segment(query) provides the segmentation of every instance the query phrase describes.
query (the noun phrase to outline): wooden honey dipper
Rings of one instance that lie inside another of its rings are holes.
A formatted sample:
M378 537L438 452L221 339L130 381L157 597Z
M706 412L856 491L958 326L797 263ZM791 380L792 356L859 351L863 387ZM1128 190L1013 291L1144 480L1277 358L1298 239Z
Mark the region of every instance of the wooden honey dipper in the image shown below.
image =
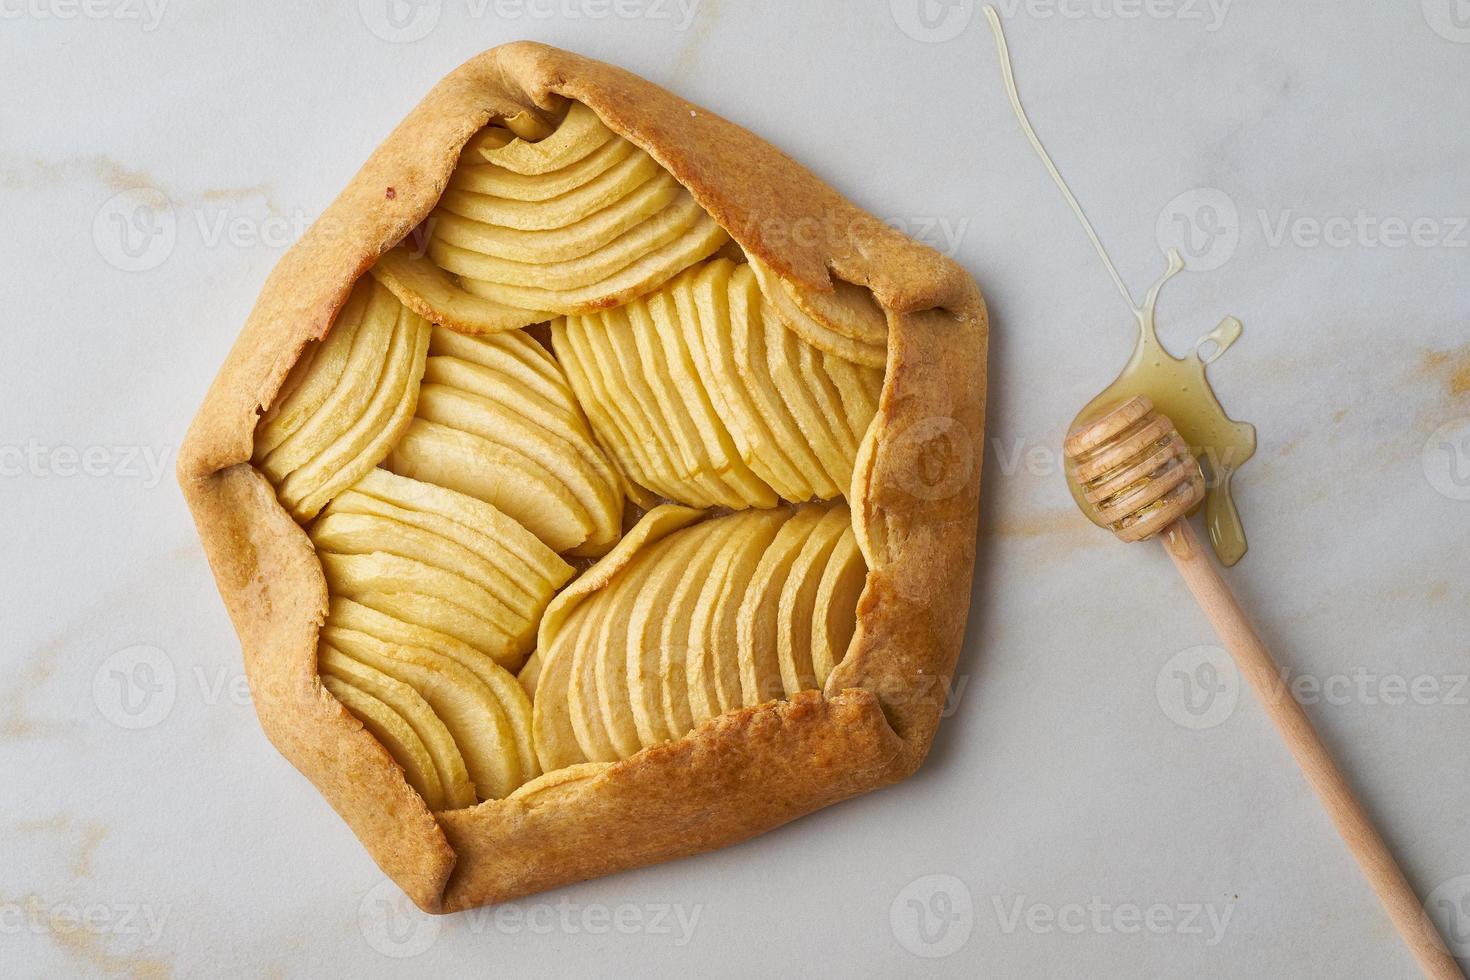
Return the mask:
M1086 498L1101 520L1123 541L1139 541L1160 535L1171 558L1293 755L1426 977L1436 980L1464 980L1464 976L1403 873L1298 702L1291 695L1276 664L1186 518L1206 495L1201 467L1168 418L1159 414L1146 396L1136 396L1067 435L1065 451Z

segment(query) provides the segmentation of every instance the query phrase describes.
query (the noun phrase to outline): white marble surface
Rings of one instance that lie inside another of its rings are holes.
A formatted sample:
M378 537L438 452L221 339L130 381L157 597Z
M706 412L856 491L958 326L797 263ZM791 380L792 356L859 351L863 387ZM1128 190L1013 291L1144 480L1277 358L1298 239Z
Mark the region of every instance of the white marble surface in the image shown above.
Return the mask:
M1011 120L982 20L964 0L913 17L914 0L433 1L394 28L375 5L104 0L0 0L0 195L6 223L0 293L8 318L0 367L0 623L0 971L9 976L325 976L494 970L498 975L806 975L1048 977L1410 977L1414 968L1256 706L1225 691L1201 717L1185 711L1180 676L1207 678L1187 652L1214 639L1157 550L1116 544L1074 514L1053 459L1069 417L1122 363L1130 338L1126 312ZM401 917L382 876L313 789L267 746L243 691L238 649L170 472L181 434L272 264L434 80L480 49L526 36L619 62L767 135L867 207L953 250L985 287L993 313L991 425L974 613L954 707L925 770L903 786L831 809L746 845L525 900L504 916ZM1011 42L1033 118L1137 291L1162 267L1157 230L1195 216L1196 266L1165 294L1164 339L1179 347L1231 312L1247 332L1213 372L1228 408L1259 426L1262 450L1238 481L1254 548L1232 577L1417 883L1470 955L1470 574L1470 231L1470 12L1463 0L1322 3L1012 2Z

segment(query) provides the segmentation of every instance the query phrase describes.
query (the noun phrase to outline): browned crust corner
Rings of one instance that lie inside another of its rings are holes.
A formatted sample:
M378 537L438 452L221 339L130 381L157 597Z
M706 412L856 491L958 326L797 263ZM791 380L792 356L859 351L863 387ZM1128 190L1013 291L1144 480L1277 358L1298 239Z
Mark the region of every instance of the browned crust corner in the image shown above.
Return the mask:
M442 813L439 820L460 860L445 895L445 912L511 899L573 882L696 854L742 841L816 810L891 782L892 761L902 750L899 738L888 727L872 693L855 689L827 699L815 692L713 718L689 737L650 748L575 786L546 806L514 800L488 802L474 809Z
M740 127L613 66L538 44L519 41L478 55L441 81L379 147L334 203L278 264L191 426L179 456L178 477L241 644L258 716L270 740L326 797L389 876L425 911L452 911L724 846L908 775L928 752L963 635L973 566L984 425L987 316L978 287L960 267L863 213L790 158ZM316 673L316 642L326 605L326 584L310 542L277 501L267 480L249 464L255 423L307 342L325 335L356 279L433 210L465 142L489 120L552 101L553 93L582 101L672 172L741 245L787 276L819 289L831 289L829 275L867 286L890 313L889 365L878 416L861 452L851 504L870 569L853 648L821 694L812 692L716 718L678 742L655 746L558 795L553 805L500 800L434 817L378 743L322 688Z

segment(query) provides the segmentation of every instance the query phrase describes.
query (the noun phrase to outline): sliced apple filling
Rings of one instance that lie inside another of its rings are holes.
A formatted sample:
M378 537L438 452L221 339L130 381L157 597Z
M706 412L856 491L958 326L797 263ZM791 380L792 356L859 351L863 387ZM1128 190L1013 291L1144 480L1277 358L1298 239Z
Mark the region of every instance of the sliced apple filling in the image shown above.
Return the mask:
M532 531L555 551L597 556L609 550L621 532L623 493L620 476L597 444L562 370L543 347L523 331L512 331L484 337L469 337L435 326L415 417L386 463L394 472L448 487L490 503Z
M328 618L321 632L317 665L329 690L378 738L433 809L456 808L506 796L542 771L531 740L532 702L507 668L517 668L532 645L541 617L557 589L571 577L573 570L525 528L481 500L377 469L333 501L307 530L322 562L331 595Z
M784 278L758 259L752 258L750 263L762 291L781 319L808 343L827 353L867 367L882 368L886 364L887 316L868 290L835 278L831 294L802 287Z
M822 687L851 644L867 570L846 503L858 454L879 406L887 354L887 315L865 288L837 280L830 292L811 291L743 253L673 175L581 104L567 102L564 113L525 112L485 128L468 143L436 209L422 227L422 250L405 243L389 251L356 285L326 339L308 345L258 426L253 459L317 549L330 596L317 654L322 685L378 740L433 811L507 797L542 806L645 748L678 739L720 714Z
M689 269L663 287L622 307L594 314L568 316L552 323L553 346L603 445L632 480L663 497L700 507L772 507L779 497L792 501L833 498L848 491L859 444L876 412L883 371L819 349L789 327L764 298L752 267L718 259Z
M678 738L715 715L820 687L850 643L866 567L853 539L850 513L838 502L742 512L698 522L699 512L669 505L651 511L617 548L555 600L541 626L538 657L526 669L536 671L533 730L538 757L547 772L587 763L606 763L629 757L646 747Z
M469 332L484 333L527 326L559 314L582 313L622 303L656 287L724 246L730 238L686 190L646 152L609 130L589 107L573 102L560 123L543 138L534 132L523 138L495 124L467 143L438 207L425 223L426 255L401 246L384 259L382 278L413 308L436 322Z
M519 523L482 501L454 491L376 469L354 487L334 500L307 530L322 561L330 592L412 625L445 634L499 664L517 669L532 646L540 618L555 592L572 577L572 569Z
M429 342L430 324L398 301L393 293L368 276L357 283L326 340L309 344L289 374L275 403L257 425L253 461L274 484L281 502L299 521L313 518L328 501L373 469L408 427L415 410Z

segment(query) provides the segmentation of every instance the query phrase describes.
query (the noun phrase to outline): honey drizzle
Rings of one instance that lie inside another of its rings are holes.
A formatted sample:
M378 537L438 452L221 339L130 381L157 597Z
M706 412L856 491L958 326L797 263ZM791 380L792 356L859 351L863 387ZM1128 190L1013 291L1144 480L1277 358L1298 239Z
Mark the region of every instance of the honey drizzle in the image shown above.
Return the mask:
M1228 566L1236 564L1249 548L1231 489L1233 475L1256 451L1255 427L1229 418L1207 379L1208 369L1242 334L1242 322L1229 315L1198 341L1184 358L1174 357L1159 341L1156 326L1156 305L1163 286L1185 267L1177 251L1169 249L1165 273L1149 289L1142 305L1136 303L1088 218L1034 131L1021 103L1006 40L995 7L988 5L984 9L996 42L1006 93L1021 128L1082 227L1137 322L1138 332L1132 353L1120 375L1081 411L1071 427L1076 429L1097 419L1132 396L1147 395L1160 413L1170 418L1202 466L1207 490L1203 506L1209 539L1219 561ZM1093 505L1085 500L1070 460L1066 464L1067 482L1077 504L1095 523L1102 524Z

